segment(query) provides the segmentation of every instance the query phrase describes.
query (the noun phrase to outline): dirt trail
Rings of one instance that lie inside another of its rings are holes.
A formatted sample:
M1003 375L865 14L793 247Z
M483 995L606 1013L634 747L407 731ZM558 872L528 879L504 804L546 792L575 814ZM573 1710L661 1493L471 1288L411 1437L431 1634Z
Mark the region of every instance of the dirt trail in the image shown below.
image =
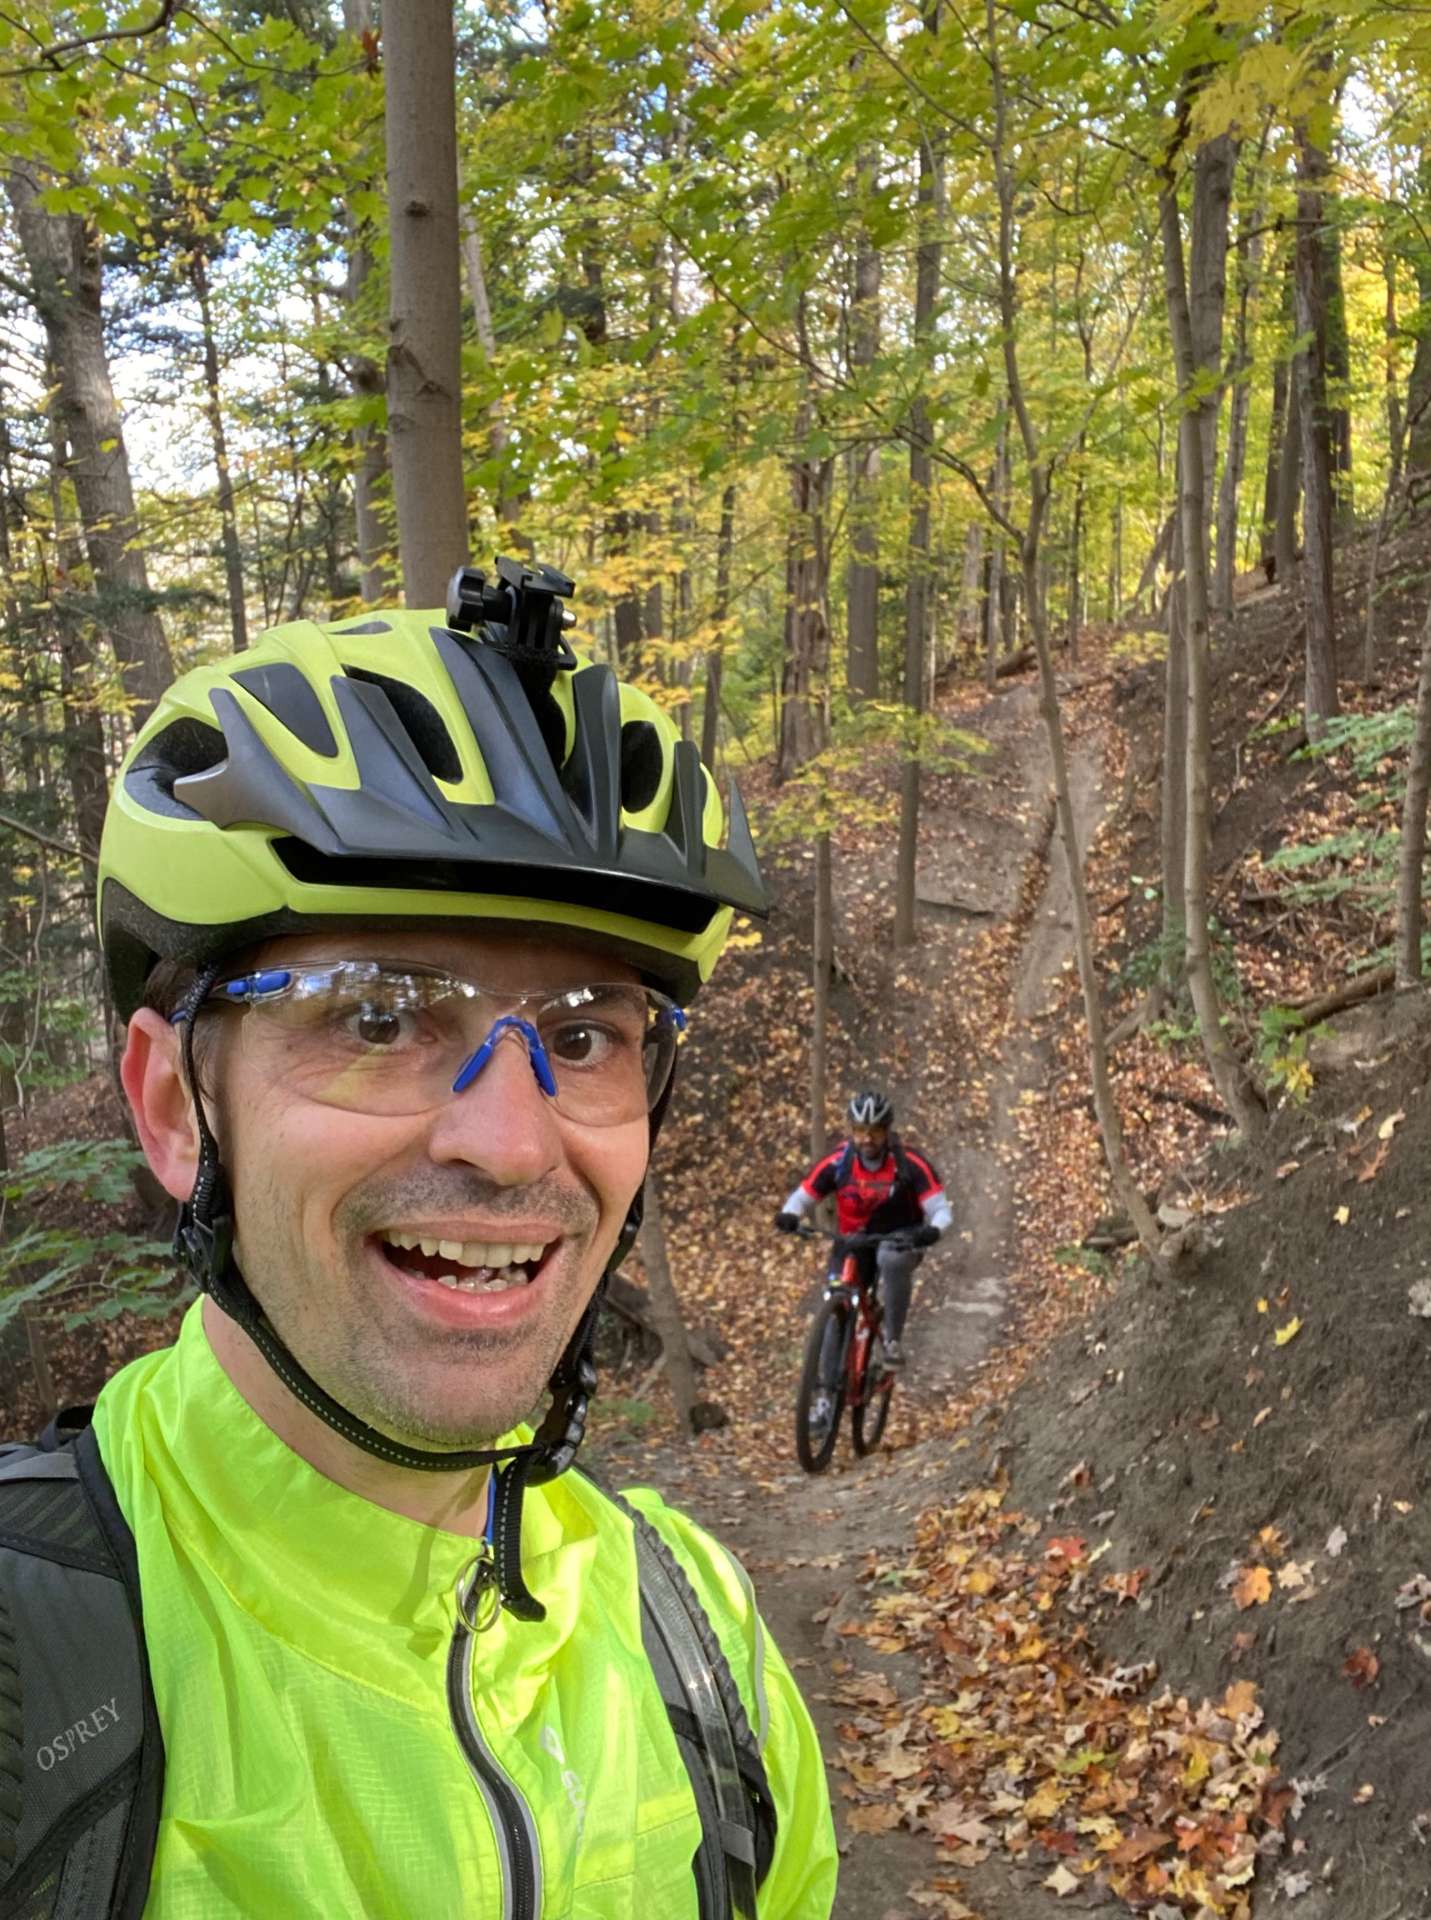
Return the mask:
M956 1228L922 1269L905 1341L911 1358L907 1404L896 1397L889 1436L898 1448L910 1405L951 1393L988 1352L1008 1320L1019 1141L1014 1117L1022 1091L1042 1085L1049 1057L1044 1015L1051 1006L1050 980L1061 972L1073 952L1070 892L1060 849L1050 841L1051 797L1047 743L1032 688L1018 687L998 695L968 721L998 749L988 776L971 784L959 807L928 811L918 882L923 911L954 915L971 930L1016 917L1030 861L1048 851L1047 875L1013 979L1013 1022L990 1093L988 1126L972 1133L953 1112L928 1142L955 1204ZM861 1604L855 1575L870 1552L895 1556L910 1542L914 1517L951 1466L947 1441L925 1442L855 1462L846 1436L827 1475L806 1477L793 1469L774 1490L709 1477L700 1464L669 1451L643 1457L641 1473L730 1544L752 1573L766 1618L812 1705L828 1758L838 1752L837 1722L850 1714L831 1700L840 1677L851 1668L876 1670L903 1693L916 1691L917 1665L910 1657L875 1656L860 1640L839 1633ZM836 1920L912 1920L919 1910L902 1896L937 1869L932 1844L901 1830L874 1835L849 1834L836 1790L837 1825L843 1854ZM1102 816L1102 755L1097 741L1075 745L1070 763L1081 846L1085 849ZM611 1471L621 1472L619 1442L607 1454Z

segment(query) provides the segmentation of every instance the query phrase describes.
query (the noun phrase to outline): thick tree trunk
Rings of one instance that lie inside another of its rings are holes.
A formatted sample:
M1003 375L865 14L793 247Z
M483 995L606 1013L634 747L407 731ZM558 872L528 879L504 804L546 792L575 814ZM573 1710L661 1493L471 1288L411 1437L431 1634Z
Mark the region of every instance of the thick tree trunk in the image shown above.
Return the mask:
M1426 846L1428 791L1431 786L1431 608L1423 627L1415 719L1403 806L1398 882L1395 948L1395 982L1398 987L1414 985L1422 978L1422 924L1423 878Z
M1225 1034L1211 959L1208 872L1210 845L1209 766L1210 744L1209 606L1203 442L1197 411L1190 403L1197 375L1188 303L1176 185L1170 164L1164 176L1159 204L1167 308L1180 398L1185 406L1180 423L1178 472L1185 593L1187 676L1186 805L1184 873L1185 967L1199 1031L1217 1089L1246 1138L1258 1138L1265 1127L1265 1114Z
M196 248L191 259L191 281L200 313L204 364L205 404L217 478L217 495L231 631L236 652L248 648L248 632L245 593L233 487L222 407L218 353L214 330L207 261L202 251Z
M1304 513L1303 593L1306 623L1305 678L1305 719L1309 739L1319 738L1325 720L1338 712L1334 591L1332 466L1326 378L1327 309L1323 265L1323 242L1325 157L1301 128L1298 134L1298 173L1296 267L1297 333L1305 344L1295 363L1302 428Z
M652 1319L662 1344L664 1368L675 1402L678 1424L682 1439L692 1437L692 1413L697 1400L696 1378L687 1329L671 1271L658 1188L654 1174L648 1170L644 1190L644 1207L639 1246L646 1277Z
M878 625L880 574L878 563L877 497L880 451L877 442L856 445L848 456L850 553L846 581L847 623L847 682L851 696L874 699L879 692ZM856 245L849 357L852 378L857 382L872 365L878 352L880 325L881 258L861 228Z
M119 663L135 726L142 724L173 677L172 663L150 586L139 534L133 486L121 417L111 383L103 333L102 264L98 235L78 216L46 212L39 197L50 183L40 174L15 165L6 180L58 389L57 399L70 453L70 468L103 625Z
M924 672L932 595L930 540L932 479L931 424L922 385L910 410L909 477L910 503L903 687L903 702L912 715L922 712L925 702ZM917 350L927 350L934 328L942 250L932 224L939 183L939 160L927 139L921 143L918 197L922 231L916 258L914 337ZM920 780L920 762L911 747L902 763L893 940L897 949L913 945L916 935L916 877Z
M442 607L450 576L468 559L468 529L462 460L460 243L457 196L454 15L448 0L407 0L385 11L386 138L391 270L387 372L387 420L405 598L408 607Z

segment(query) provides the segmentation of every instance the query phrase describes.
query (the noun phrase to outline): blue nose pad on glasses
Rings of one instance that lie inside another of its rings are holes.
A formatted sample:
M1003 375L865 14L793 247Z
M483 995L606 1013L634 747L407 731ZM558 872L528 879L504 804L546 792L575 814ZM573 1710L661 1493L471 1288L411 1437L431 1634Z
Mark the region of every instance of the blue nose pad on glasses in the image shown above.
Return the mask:
M542 1092L552 1098L556 1097L558 1089L544 1045L538 1032L531 1023L517 1016L507 1015L496 1020L483 1044L468 1057L459 1070L452 1089L454 1094L461 1094L471 1085L489 1062L500 1039L509 1031L517 1032L525 1043L534 1077Z

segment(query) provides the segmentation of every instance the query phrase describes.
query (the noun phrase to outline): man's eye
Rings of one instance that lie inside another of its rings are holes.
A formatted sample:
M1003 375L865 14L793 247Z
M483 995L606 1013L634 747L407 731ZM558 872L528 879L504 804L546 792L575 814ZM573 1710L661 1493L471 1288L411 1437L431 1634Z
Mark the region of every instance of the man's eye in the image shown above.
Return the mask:
M588 1066L599 1064L610 1058L613 1046L613 1037L606 1030L588 1023L570 1023L555 1030L548 1045L549 1052L557 1059L565 1064Z
M366 1047L390 1049L412 1039L415 1033L416 1023L412 1013L386 1004L370 1002L349 1010L343 1023L350 1036Z

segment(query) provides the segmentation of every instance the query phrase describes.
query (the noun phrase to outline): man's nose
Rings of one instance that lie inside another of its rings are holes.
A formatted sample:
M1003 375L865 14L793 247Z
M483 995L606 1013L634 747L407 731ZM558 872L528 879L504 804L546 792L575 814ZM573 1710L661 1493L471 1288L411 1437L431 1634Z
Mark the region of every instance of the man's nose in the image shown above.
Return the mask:
M500 1185L517 1186L535 1182L561 1164L565 1156L559 1120L550 1097L539 1086L523 1033L516 1026L494 1036L489 1056L475 1074L465 1079L462 1092L453 1092L434 1116L428 1147L433 1158L442 1163L464 1163L478 1167Z

